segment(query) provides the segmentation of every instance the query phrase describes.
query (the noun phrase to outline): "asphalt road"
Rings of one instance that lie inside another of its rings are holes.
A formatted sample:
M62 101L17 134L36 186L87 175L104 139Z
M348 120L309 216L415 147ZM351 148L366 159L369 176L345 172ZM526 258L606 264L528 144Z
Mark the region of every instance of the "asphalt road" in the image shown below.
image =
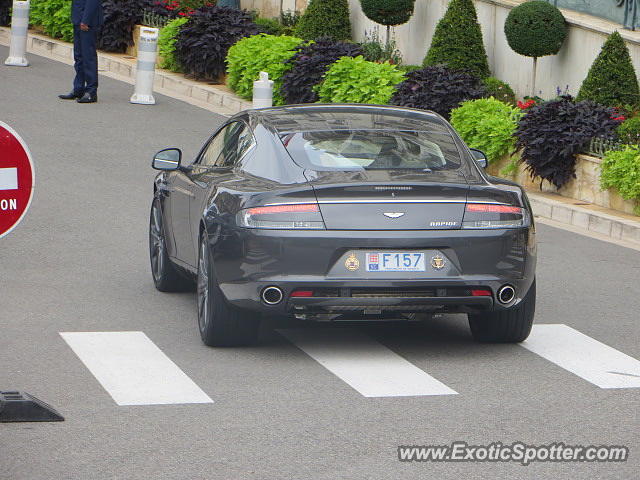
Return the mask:
M424 325L364 326L358 330L456 391L457 395L367 398L266 324L260 345L251 348L213 349L203 346L197 332L194 294L161 294L153 288L148 265L147 238L148 212L152 195L150 157L164 146L181 146L189 159L223 117L162 96L153 108L128 104L132 86L101 77L98 105L59 101L55 96L70 89L72 68L32 55L29 69L0 67L0 119L15 128L29 145L36 163L36 190L31 210L20 226L0 242L0 390L24 390L55 406L66 418L66 422L0 424L0 479L87 479L443 479L634 479L640 469L640 388L604 389L518 345L475 345L462 316L447 316ZM563 324L639 360L640 252L540 224L537 324ZM141 331L215 402L203 404L118 406L66 342L59 332ZM457 440L475 444L501 443L627 445L632 451L626 463L538 463L524 467L515 463L405 463L397 461L397 445L445 445ZM338 327L330 330L338 341L348 331ZM0 59L8 55L7 49L0 46Z

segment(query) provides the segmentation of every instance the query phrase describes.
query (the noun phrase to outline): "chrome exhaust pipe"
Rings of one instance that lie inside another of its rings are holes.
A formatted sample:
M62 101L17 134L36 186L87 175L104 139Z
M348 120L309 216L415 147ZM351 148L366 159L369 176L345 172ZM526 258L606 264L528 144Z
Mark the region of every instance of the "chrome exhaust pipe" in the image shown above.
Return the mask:
M504 304L508 304L512 302L515 298L516 293L514 288L510 285L504 285L498 290L497 294L497 298L500 303Z
M263 289L261 295L262 300L265 304L270 305L275 305L281 302L284 296L283 291L278 287L274 286L270 286Z

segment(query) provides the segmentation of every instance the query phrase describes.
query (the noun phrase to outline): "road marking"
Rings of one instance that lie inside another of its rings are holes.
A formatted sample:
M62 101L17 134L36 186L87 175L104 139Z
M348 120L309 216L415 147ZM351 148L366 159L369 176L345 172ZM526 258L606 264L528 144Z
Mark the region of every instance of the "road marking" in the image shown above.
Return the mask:
M369 397L418 396L458 394L458 393L379 343L358 331L350 329L331 329L310 328L306 329L295 329L277 330L300 349L364 396Z
M0 168L0 190L14 190L18 189L18 183L17 168Z
M62 337L118 405L143 405L199 403L213 403L210 397L204 392L143 333L138 331L127 332L60 332Z
M543 324L535 325L528 339L519 345L590 382L601 388L640 388L640 361L592 338L564 324Z

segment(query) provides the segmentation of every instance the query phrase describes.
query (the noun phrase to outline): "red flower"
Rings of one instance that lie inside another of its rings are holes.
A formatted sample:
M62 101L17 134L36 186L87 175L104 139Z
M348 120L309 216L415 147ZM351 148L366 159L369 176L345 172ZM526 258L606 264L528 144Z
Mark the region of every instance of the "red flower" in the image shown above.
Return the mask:
M620 115L621 116L613 117L613 116L611 117L612 119L618 121L623 122L627 119L624 116Z
M535 105L535 100L533 99L529 99L529 100L523 103L524 102L518 101L517 104L518 108L522 109L520 110L525 110Z

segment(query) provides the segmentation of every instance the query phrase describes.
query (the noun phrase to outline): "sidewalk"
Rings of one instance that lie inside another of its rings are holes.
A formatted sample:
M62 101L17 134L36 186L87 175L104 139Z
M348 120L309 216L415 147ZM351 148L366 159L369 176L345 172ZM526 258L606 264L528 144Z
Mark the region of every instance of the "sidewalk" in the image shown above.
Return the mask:
M640 218L563 196L535 191L527 191L536 217L549 220L551 224L567 225L577 232L582 231L603 239L609 239L627 243L630 248L640 249ZM156 92L191 104L218 114L229 116L252 107L251 103L239 98L224 85L213 85L188 79L179 74L157 69L155 75L154 88ZM29 31L27 52L72 65L73 61L73 48L72 44ZM136 72L136 59L122 54L113 54L98 52L100 74L134 85ZM9 45L10 29L6 27L0 27L0 45Z

